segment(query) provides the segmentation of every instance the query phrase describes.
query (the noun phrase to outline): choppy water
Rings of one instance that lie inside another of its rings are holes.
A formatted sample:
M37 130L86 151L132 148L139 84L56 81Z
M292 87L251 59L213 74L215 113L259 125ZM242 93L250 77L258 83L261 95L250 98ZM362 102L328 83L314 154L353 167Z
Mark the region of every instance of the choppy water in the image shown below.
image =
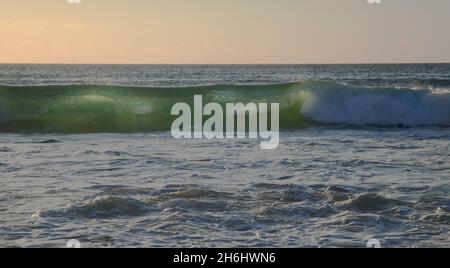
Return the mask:
M343 102L344 110L339 110L346 121L329 124L314 124L282 131L279 149L271 151L261 151L257 140L175 140L166 132L133 131L129 133L104 133L64 134L42 129L45 134L32 133L26 128L9 128L0 133L0 245L10 247L64 247L67 239L78 239L85 247L231 247L364 247L369 239L376 238L386 247L448 247L450 243L450 168L448 114L449 65L363 66L69 66L29 66L1 65L0 70L0 84L4 84L0 97L11 98L0 107L9 111L20 101L39 98L30 86L80 84L121 85L146 87L209 84L281 83L310 80L331 80L338 90L354 85L352 94L346 89L334 98L325 98L328 106L335 100ZM373 118L352 115L352 108L357 109L359 115L377 115L384 119L407 120L397 115L401 112L428 122L394 127L391 121L364 124L361 120ZM373 89L376 97L347 98ZM19 99L11 85L27 86ZM306 116L333 116L313 109ZM363 107L354 103L368 98L373 106ZM397 108L403 104L407 108L422 107L420 112ZM433 102L423 102L420 96L435 97ZM392 94L387 90L406 90L406 94ZM41 102L36 102L33 107L39 108ZM433 117L442 121L432 123ZM380 106L392 109L385 112ZM101 90L107 95L108 87Z

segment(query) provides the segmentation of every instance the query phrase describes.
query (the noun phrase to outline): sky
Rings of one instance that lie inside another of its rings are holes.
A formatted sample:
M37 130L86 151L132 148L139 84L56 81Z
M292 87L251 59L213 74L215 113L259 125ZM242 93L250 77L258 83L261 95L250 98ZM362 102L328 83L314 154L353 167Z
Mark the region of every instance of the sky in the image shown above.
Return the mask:
M369 0L0 0L0 63L71 63L126 64L295 64L322 63L397 63L450 62L450 0L384 0L379 4L368 4Z

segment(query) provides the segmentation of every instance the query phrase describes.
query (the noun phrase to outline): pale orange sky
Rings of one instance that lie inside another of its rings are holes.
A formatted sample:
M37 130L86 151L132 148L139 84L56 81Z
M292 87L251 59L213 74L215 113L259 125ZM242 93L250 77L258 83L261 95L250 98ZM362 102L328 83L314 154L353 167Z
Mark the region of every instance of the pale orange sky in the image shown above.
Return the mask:
M139 64L266 63L378 63L401 62L450 62L450 0L383 0L383 4L368 4L367 0L82 0L81 4L69 4L67 0L0 0L0 63L134 63Z

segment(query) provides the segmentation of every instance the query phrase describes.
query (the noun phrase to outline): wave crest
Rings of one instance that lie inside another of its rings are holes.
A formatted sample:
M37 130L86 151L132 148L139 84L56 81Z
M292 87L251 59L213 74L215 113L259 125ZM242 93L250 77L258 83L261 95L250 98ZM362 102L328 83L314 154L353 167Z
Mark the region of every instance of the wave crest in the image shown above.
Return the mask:
M55 86L38 87L34 86L18 87L0 86L0 131L93 133L98 132L131 132L164 131L170 130L171 123L174 119L170 114L171 107L178 102L185 102L193 105L193 95L203 95L204 102L217 102L221 104L242 102L247 103L251 102L280 103L280 128L285 129L299 129L315 124L330 124L392 126L450 126L450 92L443 90L420 89L376 88L344 85L331 82L317 81L307 81L298 83L282 84L250 85L222 85L176 88L127 87L90 85Z
M304 101L301 111L304 115L317 122L333 124L366 125L391 126L399 125L408 126L415 126L438 125L450 126L450 94L427 90L396 89L384 88L374 88L348 87L340 85L334 85L332 86L315 88L306 90L303 97Z

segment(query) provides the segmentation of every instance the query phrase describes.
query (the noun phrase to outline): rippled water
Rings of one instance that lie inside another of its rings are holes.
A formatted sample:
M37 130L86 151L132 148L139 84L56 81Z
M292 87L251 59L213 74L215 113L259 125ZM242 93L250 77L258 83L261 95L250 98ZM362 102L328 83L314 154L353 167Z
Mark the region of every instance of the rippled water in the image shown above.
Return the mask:
M173 140L167 133L143 134L28 135L3 134L0 144L0 244L5 246L48 247L61 247L71 238L79 239L86 247L168 247L198 247L202 246L223 247L237 246L250 247L322 247L347 246L364 247L368 239L378 238L384 246L449 246L450 221L449 150L450 131L446 129L413 129L401 130L312 128L302 131L282 133L281 147L273 151L260 151L258 141L246 140L205 141L201 140Z
M328 65L28 65L0 64L0 85L16 85L20 86L41 85L63 85L88 84L134 86L188 86L230 84L258 84L295 82L309 80L317 80L336 81L364 86L375 86L428 87L450 87L450 64L396 64Z
M86 247L364 247L368 240L374 238L389 247L450 247L450 127L450 64L418 65L311 65L227 66L47 65L0 65L0 247L64 247L69 239L78 239ZM226 101L238 102L279 100L282 108L282 129L279 149L260 151L260 140L174 140L168 132L153 132L167 129L150 127L159 120L167 123L170 107L182 97L191 98L199 85L213 85L200 90L209 101L227 97ZM304 119L315 124L299 124ZM98 133L110 131L127 134ZM147 109L149 104L157 110Z

